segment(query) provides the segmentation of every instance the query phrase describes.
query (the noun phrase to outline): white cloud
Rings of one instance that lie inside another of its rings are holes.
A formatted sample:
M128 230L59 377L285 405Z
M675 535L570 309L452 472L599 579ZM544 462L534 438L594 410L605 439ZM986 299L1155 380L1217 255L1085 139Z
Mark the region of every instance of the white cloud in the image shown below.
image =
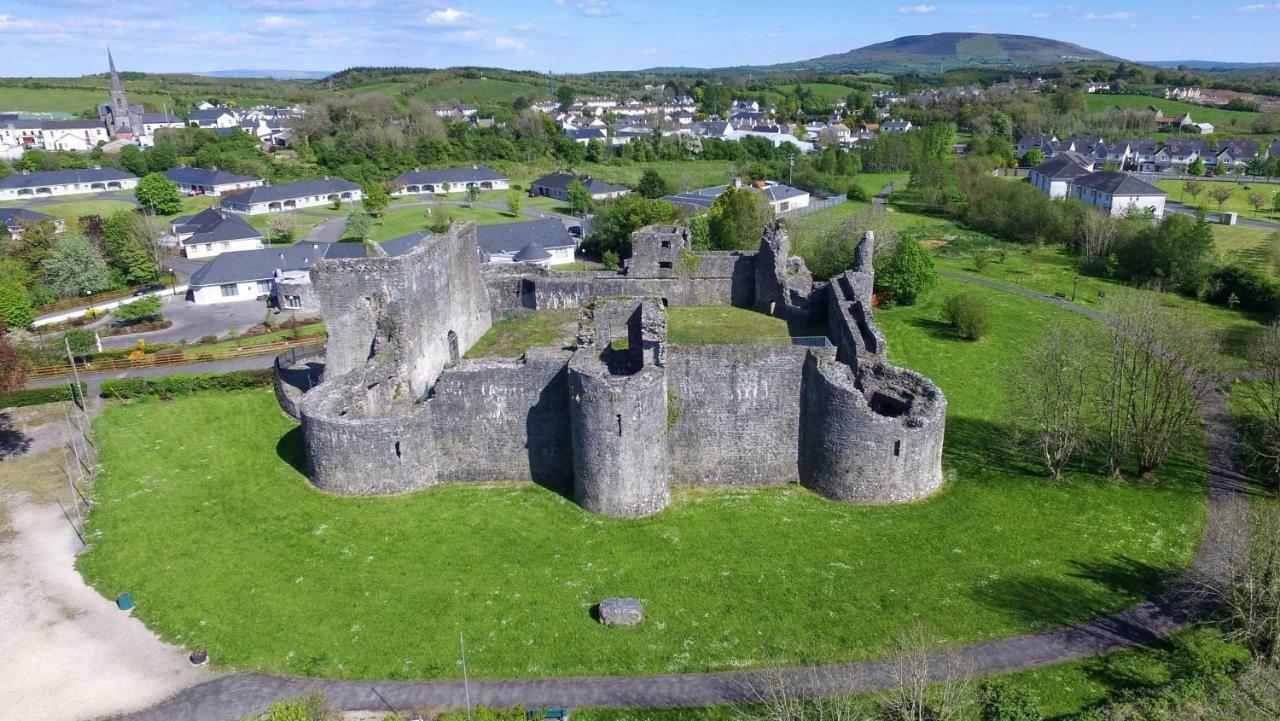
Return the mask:
M1035 19L1044 19L1049 17L1049 13L1042 11L1032 12L1031 17Z
M1280 12L1280 3L1276 3L1274 4L1253 4L1242 6L1238 8L1239 12L1249 13Z
M595 17L615 14L614 8L610 5L609 0L551 0L552 4L561 7L571 7L581 14L586 16Z
M506 36L493 36L488 33L472 29L444 33L441 37L444 41L503 51L524 53L528 51L527 46L520 40Z
M1105 14L1091 13L1086 14L1081 18L1085 21L1113 21L1128 20L1137 17L1136 13L1125 11L1120 11Z
M304 26L306 24L300 19L276 15L266 16L259 19L258 25L267 28L291 28Z
M0 31L24 31L36 29L37 25L35 21L15 17L5 14L0 16Z
M431 12L426 18L426 23L432 25L464 25L474 23L476 19L472 14L450 7Z
M513 38L502 36L497 36L492 39L492 45L495 49L516 52L526 52L528 49L526 45L519 40Z
M906 6L900 6L896 9L899 14L931 14L937 11L937 7L934 5L922 4Z
M518 33L535 36L541 36L563 38L568 37L568 33L560 29L546 27L533 23L525 22L513 25L512 30Z

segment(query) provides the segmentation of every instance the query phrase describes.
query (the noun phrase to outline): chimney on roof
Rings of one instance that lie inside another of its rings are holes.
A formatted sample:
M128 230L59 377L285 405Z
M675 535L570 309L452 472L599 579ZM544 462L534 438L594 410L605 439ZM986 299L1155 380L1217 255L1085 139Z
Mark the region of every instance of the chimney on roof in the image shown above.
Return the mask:
M318 250L318 243L313 243L313 248L314 250Z

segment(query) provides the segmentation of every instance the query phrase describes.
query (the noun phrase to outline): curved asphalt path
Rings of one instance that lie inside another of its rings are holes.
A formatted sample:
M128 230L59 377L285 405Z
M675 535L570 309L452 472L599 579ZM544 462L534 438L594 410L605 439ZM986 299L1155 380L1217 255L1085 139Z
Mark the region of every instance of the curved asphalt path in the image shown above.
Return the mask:
M467 690L461 681L363 681L301 678L249 673L230 673L185 690L154 707L123 717L131 721L227 721L259 711L277 699L322 690L329 703L341 709L387 711L429 707L462 707L468 690L471 703L494 706L643 707L699 706L756 701L769 689L785 683L791 693L808 697L879 690L892 685L891 658L810 668L694 674L471 681ZM1247 547L1247 484L1239 457L1234 422L1223 395L1215 392L1200 407L1207 453L1209 490L1204 540L1192 565L1168 592L1119 613L1062 629L949 648L937 653L951 662L930 664L936 681L948 675L978 676L1046 666L1154 642L1204 618L1216 606L1215 600L1199 591L1203 578L1221 582ZM988 280L946 273L947 277L1025 296L1096 318L1099 313L1061 299Z

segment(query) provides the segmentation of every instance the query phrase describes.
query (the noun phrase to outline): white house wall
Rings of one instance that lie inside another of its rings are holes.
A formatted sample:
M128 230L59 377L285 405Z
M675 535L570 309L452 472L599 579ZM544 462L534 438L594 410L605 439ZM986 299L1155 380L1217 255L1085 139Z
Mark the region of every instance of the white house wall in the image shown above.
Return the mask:
M133 189L137 184L138 178L125 179L87 183L70 183L66 184L37 186L0 190L0 200L20 200L33 198L85 194L93 194Z
M200 243L183 246L183 255L188 258L211 258L226 252L261 249L264 247L261 239L257 238L226 241L219 241L211 243Z

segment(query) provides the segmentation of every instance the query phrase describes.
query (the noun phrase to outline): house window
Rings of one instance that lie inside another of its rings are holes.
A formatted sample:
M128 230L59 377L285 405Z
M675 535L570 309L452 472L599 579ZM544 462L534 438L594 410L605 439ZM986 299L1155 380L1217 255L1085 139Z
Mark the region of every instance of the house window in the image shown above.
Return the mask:
M224 284L220 285L221 297L233 297L238 295L238 285L233 283L231 284Z
M220 248L225 249L229 249L230 247L230 242L226 241L222 241L221 243L220 241Z
M295 309L302 307L302 300L300 296L296 295L289 295L284 297L284 303L286 308Z
M257 283L258 294L270 294L272 291L272 281L268 280L259 280Z

